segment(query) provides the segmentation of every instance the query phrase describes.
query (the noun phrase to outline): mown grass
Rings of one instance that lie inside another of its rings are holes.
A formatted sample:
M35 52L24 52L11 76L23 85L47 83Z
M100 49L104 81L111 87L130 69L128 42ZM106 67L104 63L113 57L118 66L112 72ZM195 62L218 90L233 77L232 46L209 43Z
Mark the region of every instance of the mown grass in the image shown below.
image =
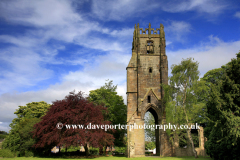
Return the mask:
M159 157L146 157L131 158L121 157L109 156L111 157L106 157L90 158L79 158L77 159L84 160L94 159L99 160L146 160L153 159L153 160L157 158ZM3 158L2 160L6 159L7 160L64 160L69 159L67 158L45 158L29 157L30 158L24 157L18 157L14 158ZM211 158L207 157L201 157L197 159L196 159L193 157L164 157L160 158L159 156L160 159L163 160L212 160ZM72 159L72 158L68 158L70 159ZM77 160L76 158L75 160Z

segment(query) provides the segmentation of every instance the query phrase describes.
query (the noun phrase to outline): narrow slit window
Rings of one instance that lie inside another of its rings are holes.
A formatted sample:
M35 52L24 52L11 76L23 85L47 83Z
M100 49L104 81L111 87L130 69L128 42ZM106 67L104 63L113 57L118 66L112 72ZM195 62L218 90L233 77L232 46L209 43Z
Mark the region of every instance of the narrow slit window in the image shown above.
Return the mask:
M151 103L151 96L148 96L148 103Z
M149 73L152 73L152 68L149 68Z

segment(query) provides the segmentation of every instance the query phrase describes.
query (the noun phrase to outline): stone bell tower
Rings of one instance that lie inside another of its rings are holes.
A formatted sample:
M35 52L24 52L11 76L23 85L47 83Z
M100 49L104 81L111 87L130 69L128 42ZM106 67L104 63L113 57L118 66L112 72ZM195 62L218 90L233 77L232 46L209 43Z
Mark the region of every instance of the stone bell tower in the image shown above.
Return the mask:
M131 126L138 125L144 125L144 116L147 111L151 112L155 119L155 124L166 124L165 118L166 120L165 108L162 100L163 94L162 88L160 84L168 84L168 63L166 54L165 50L166 44L165 39L164 26L160 23L160 27L155 30L152 28L150 22L149 25L145 30L143 28L139 28L139 24L135 25L133 36L132 49L132 56L130 61L127 67L127 124ZM137 128L129 129L129 127L127 132L128 138L128 149L127 151L128 157L141 157L145 156L145 136L144 129ZM172 146L169 142L166 132L160 129L155 129L156 141L156 151L157 155L162 156L172 156L173 152Z

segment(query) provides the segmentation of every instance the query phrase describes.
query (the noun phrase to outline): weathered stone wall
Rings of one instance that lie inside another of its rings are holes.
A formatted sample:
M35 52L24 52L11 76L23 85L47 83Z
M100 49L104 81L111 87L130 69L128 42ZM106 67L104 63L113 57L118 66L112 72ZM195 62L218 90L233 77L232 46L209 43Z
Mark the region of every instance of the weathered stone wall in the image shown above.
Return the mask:
M181 157L182 156L194 156L192 149L192 148L193 147L189 146L186 148L175 148L175 156ZM203 157L207 156L206 151L204 148L198 148L198 147L194 149L197 151L197 155L199 156L203 156Z
M203 148L198 148L194 149L198 152L197 153L198 156L203 156L204 157L209 155L206 154L206 150Z
M190 147L184 148L176 148L175 151L176 153L174 154L178 157L185 156L194 156L192 149L192 147L188 146Z
M132 55L131 59L127 68L127 108L128 106L127 115L127 123L130 124L144 125L144 116L147 111L150 111L153 115L157 124L163 124L162 118L166 119L163 110L164 112L164 107L161 99L163 95L162 90L161 83L167 84L168 78L168 64L167 57L165 53L165 35L162 24L157 30L152 29L150 23L148 28L144 29L135 26L134 34L133 38ZM128 130L128 157L140 157L145 156L145 138L144 129L136 129L134 130ZM164 132L158 129L154 132L156 132L156 145L157 143L156 151L158 155L167 156L173 156L173 148L169 141L168 135Z
M145 56L140 56L140 65L138 73L139 73L138 80L139 78L138 88L139 86L139 97L143 99L147 92L151 89L153 90L153 91L159 99L161 99L160 86L160 72L159 67L160 69L159 63L160 65L160 60L159 56L153 56L155 55L150 56L144 55ZM152 69L152 73L149 73L149 69Z
M178 136L176 139L174 149L175 147L175 156L194 156L192 149L192 145L191 147L190 142L187 143L189 143L187 147L188 148L181 148L179 147L179 143ZM207 156L206 151L204 147L205 139L204 135L204 131L203 127L199 126L201 128L199 129L198 129L199 145L199 147L196 147L195 150L197 151L197 155L200 156ZM176 134L175 137L177 136Z

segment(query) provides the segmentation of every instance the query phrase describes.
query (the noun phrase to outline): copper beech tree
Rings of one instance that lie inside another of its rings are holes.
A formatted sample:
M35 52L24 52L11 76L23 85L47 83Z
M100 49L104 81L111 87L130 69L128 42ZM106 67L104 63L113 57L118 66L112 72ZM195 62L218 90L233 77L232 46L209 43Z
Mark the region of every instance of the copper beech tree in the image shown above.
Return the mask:
M34 126L35 127L34 136L37 140L37 143L33 146L36 148L45 150L51 148L55 146L62 146L66 148L70 146L78 146L83 145L87 155L88 153L88 145L95 147L101 147L109 145L113 145L114 138L112 134L105 132L105 130L100 128L92 129L86 126L93 125L109 125L110 122L104 120L104 114L108 111L104 107L99 105L95 105L87 100L88 99L84 97L82 92L74 93L76 92L69 92L71 93L64 98L66 99L55 101L49 109L46 115L42 117L41 121ZM78 129L72 129L66 128L66 125L76 125ZM78 125L84 125L83 129L79 129ZM62 125L57 127L58 122L64 124ZM62 130L58 128L62 126Z

